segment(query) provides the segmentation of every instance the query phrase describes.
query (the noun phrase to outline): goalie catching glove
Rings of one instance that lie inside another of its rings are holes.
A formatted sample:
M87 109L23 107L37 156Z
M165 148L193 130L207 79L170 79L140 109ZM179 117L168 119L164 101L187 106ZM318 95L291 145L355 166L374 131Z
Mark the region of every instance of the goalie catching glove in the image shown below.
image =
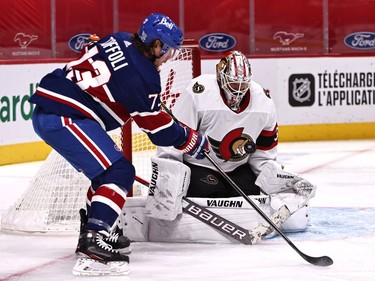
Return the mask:
M284 203L288 208L291 214L292 214L305 205L309 200L315 196L316 187L306 180L292 173L286 171L282 169L279 164L272 162L268 162L263 167L261 172L258 176L255 184L259 186L264 193L270 195L272 209L278 210ZM289 194L294 195L295 199L293 203L287 202L283 199L284 194Z
M186 140L182 145L174 147L177 149L182 151L183 153L188 154L193 157L197 159L202 159L205 157L203 153L205 151L209 151L209 146L207 138L203 136L194 130L186 126L184 126Z
M284 170L277 163L269 162L264 165L260 174L259 174L255 183L257 185L262 189L262 191L269 195L283 193L294 193L299 196L305 199L306 201L315 196L316 186L315 186L303 178L291 173Z

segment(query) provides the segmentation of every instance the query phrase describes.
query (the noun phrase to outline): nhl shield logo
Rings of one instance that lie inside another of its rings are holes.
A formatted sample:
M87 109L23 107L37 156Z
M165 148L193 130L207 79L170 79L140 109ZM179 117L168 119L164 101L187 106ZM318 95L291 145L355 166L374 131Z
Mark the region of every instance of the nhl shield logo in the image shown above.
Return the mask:
M314 104L315 98L315 83L314 76L310 74L294 74L289 77L289 102L291 106L310 106Z
M292 90L293 97L295 100L301 103L302 103L310 99L311 97L310 81L308 79L304 79L303 78L299 79L295 79L293 82L293 92Z

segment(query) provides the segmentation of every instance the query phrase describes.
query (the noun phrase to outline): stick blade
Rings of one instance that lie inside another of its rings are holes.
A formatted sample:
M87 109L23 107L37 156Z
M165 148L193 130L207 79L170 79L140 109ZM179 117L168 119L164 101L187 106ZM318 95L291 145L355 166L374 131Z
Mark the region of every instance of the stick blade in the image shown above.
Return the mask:
M333 264L333 260L329 257L327 256L317 257L313 257L305 255L304 258L306 261L314 265L319 266L323 266L323 267L332 265Z

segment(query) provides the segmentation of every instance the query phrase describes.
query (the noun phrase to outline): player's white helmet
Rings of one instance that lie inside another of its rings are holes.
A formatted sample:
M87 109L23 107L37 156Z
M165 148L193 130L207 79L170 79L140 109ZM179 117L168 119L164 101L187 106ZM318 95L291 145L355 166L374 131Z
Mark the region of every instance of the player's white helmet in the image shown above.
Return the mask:
M246 57L239 51L231 51L226 57L222 58L220 62L217 65L217 78L220 85L223 91L228 104L230 108L234 111L238 111L240 107L240 104L247 91L249 90L249 85L252 76L250 63Z

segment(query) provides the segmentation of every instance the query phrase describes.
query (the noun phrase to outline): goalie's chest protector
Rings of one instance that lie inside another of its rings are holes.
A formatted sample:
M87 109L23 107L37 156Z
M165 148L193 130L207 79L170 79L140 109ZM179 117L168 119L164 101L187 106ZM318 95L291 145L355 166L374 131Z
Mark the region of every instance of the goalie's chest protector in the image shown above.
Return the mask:
M272 130L276 124L275 110L272 100L264 94L263 88L255 82L251 82L250 91L250 104L241 112L237 113L232 111L224 102L220 94L220 89L216 81L216 76L212 75L207 75L204 80L198 82L203 82L204 90L202 93L194 93L193 87L191 91L197 111L199 131L208 136L212 150L216 155L212 155L219 160L224 160L223 166L224 170L231 170L241 164L247 162L251 146L251 142L255 143L258 137L263 130Z

